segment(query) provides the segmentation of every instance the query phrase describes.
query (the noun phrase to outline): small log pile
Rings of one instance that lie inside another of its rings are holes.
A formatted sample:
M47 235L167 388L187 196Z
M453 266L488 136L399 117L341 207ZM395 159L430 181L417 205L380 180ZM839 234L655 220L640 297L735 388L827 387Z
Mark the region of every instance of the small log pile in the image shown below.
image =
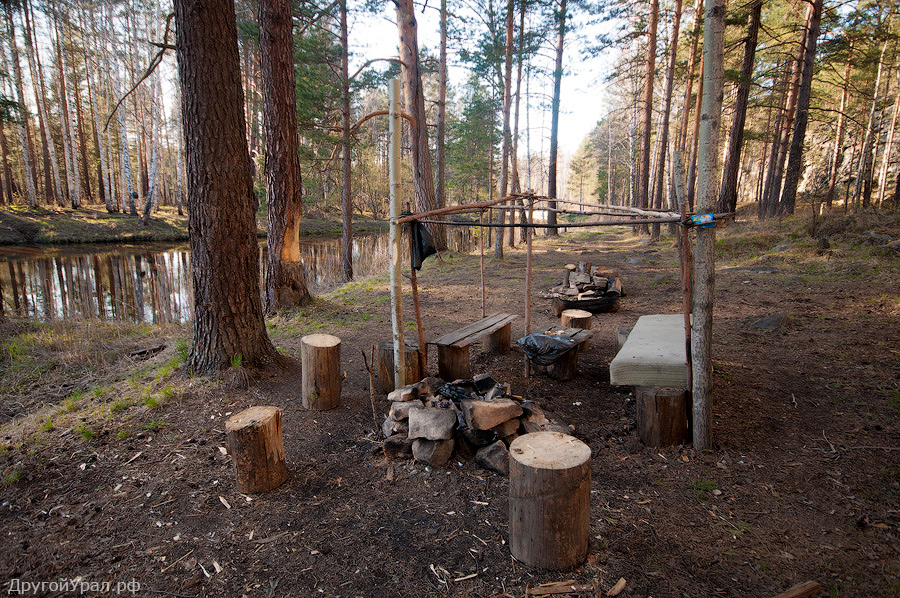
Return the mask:
M565 265L564 279L562 283L549 289L545 295L549 298L559 298L565 300L574 300L597 299L603 297L619 297L624 294L621 281L616 271L593 266L590 262L580 262L576 265L570 264Z
M384 436L383 451L387 458L410 458L437 467L446 465L452 457L462 460L474 459L479 466L506 476L509 472L509 446L519 435L539 431L554 431L568 434L572 431L570 427L562 425L533 402L510 393L509 385L498 383L490 375L484 374L474 378L446 383L438 377L428 377L415 384L398 388L388 395L391 406L382 426Z

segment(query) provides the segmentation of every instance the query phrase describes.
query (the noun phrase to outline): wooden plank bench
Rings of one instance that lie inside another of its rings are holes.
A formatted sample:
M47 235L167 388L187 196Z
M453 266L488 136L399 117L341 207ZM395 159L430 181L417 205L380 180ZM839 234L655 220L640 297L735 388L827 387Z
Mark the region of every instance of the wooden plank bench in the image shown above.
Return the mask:
M620 386L675 387L685 388L687 384L687 375L684 318L681 314L641 316L627 337L624 344L610 364L610 384Z
M519 316L497 312L428 343L438 346L438 360L439 376L446 381L451 381L462 378L471 378L468 347L481 338L487 337L485 348L488 352L503 353L509 353L511 346L511 322Z
M679 444L685 440L688 432L690 412L687 402L687 363L684 322L683 314L649 315L640 317L610 364L610 381L612 385L635 387L637 429L642 442L648 446L667 446Z

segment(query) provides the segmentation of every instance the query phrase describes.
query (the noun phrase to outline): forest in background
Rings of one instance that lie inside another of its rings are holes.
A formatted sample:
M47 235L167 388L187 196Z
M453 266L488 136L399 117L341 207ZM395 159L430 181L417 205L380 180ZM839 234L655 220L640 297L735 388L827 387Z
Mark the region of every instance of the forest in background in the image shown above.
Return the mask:
M659 208L675 206L670 173L673 149L682 159L688 198L694 198L702 45L702 3L652 0L622 4L565 0L471 1L446 4L446 52L423 49L420 58L431 153L437 174L437 204L468 203L527 188L552 197ZM160 204L181 210L187 199L183 170L184 156L170 8L159 3L74 0L4 2L0 91L2 97L2 202L34 206L100 204L111 212L151 214ZM726 76L720 164L723 171L720 211L732 211L737 202L758 201L760 218L793 212L796 192L813 194L817 201L854 210L900 206L896 132L900 87L900 52L897 4L890 2L753 1L728 3L725 56ZM388 119L367 117L387 109L386 81L400 73L395 56L351 56L359 70L342 74L341 58L352 49L351 35L366 36L367 28L341 29L341 11L367 15L385 7L349 3L293 2L295 71L304 210L325 215L340 213L342 184L341 135L345 99L351 138L350 184L353 212L377 219L386 216L388 192ZM591 52L616 51L615 67L598 85L597 121L573 157L557 157L558 113L566 98L560 75L577 71L582 57L569 49L575 39ZM248 148L255 163L254 180L260 202L265 201L262 81L255 2L236 2ZM447 63L466 71L467 79L446 84ZM587 38L588 24L603 21L606 35Z

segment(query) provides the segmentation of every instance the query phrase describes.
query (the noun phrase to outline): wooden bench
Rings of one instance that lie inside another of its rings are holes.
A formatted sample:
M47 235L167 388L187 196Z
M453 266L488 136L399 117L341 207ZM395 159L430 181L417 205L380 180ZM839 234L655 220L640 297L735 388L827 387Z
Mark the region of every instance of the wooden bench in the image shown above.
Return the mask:
M593 334L591 330L573 327L553 326L546 330L544 334L568 338L576 343L576 346L553 363L547 366L531 363L539 373L545 373L555 379L562 380L569 380L577 374L577 356L582 349L587 347L589 341Z
M690 412L687 399L687 358L683 314L651 315L640 317L610 364L610 384L635 387L637 429L642 442L648 446L667 446L679 444L685 440L688 432Z
M468 347L481 338L487 337L486 350L497 353L508 353L511 348L511 322L519 316L498 312L441 337L429 343L438 346L438 360L439 376L446 381L451 381L462 378L471 378Z

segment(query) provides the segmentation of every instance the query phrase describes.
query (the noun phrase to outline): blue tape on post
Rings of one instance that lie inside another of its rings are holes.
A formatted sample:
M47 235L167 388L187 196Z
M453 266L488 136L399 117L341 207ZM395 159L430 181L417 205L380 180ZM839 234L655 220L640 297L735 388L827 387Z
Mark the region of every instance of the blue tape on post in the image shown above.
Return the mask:
M698 215L691 215L691 221L694 226L698 226L700 228L712 228L713 226L714 217L713 214L702 214Z

